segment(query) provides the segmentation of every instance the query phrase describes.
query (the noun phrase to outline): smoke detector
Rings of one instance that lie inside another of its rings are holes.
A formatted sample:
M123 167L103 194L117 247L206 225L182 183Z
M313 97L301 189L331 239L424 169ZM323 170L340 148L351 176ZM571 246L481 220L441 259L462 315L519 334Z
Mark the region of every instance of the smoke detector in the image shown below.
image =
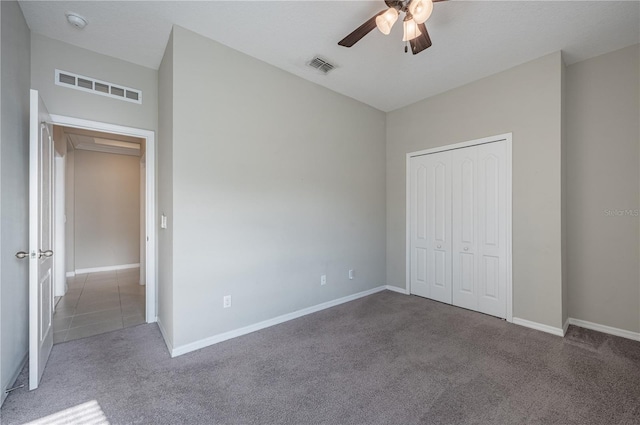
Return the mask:
M77 29L81 30L85 28L88 22L85 18L75 13L67 13L66 16L67 20L71 25Z

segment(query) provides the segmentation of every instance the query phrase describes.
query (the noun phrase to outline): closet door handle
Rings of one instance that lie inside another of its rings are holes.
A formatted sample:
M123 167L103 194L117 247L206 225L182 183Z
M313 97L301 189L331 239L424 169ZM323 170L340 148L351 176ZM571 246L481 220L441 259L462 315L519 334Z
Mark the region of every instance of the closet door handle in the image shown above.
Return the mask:
M468 247L464 247L464 251L468 251L470 249Z
M440 243L439 245L438 243L437 248L440 249L441 247Z
M39 250L38 258L44 257L43 256L48 258L53 256L53 251L51 250L47 250L45 251Z

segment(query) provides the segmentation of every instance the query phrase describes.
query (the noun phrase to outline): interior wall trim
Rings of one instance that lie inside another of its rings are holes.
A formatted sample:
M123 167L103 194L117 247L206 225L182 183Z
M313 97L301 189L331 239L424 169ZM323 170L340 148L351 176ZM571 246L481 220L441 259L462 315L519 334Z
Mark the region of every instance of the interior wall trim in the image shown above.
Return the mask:
M171 340L168 336L168 334L161 321L159 317L158 318L156 322L158 326L163 339L168 350L171 355L173 356L172 351L173 353L173 344Z
M568 318L568 324L592 330L612 335L629 339L636 341L640 341L640 332L635 332L596 323L574 318Z
M390 291L391 291L406 295L410 295L410 293L404 288L399 287L391 285L386 285L386 289Z
M141 263L136 263L134 264L128 264L109 266L90 268L76 269L74 275L90 273L102 272L109 271L129 269L139 268Z
M560 337L564 337L565 333L562 328L555 327L544 324L539 323L520 318L514 317L512 323L518 325L555 335Z
M378 287L347 296L306 308L247 326L202 339L194 342L170 348L171 357L175 357L181 355L234 338L260 330L285 322L313 313L380 292L388 289L386 284ZM169 343L165 335L165 342L169 348Z

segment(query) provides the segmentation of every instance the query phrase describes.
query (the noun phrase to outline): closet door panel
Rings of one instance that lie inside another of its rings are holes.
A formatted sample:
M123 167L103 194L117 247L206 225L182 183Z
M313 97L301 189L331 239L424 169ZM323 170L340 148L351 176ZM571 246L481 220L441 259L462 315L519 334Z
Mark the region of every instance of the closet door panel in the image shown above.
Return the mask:
M411 292L417 295L423 296L443 302L450 303L452 298L451 289L452 272L451 261L451 152L440 153L412 158L411 163L411 269ZM426 256L426 261L422 261L421 255Z
M478 305L478 284L477 280L478 270L477 247L477 189L476 185L477 163L477 151L475 147L455 150L452 153L452 207L453 220L452 227L453 249L452 261L453 265L453 305L476 310Z
M479 265L479 284L478 311L502 318L506 318L506 229L506 149L504 141L477 146L478 170L478 221L479 237L478 241Z
M430 212L427 217L428 234L430 238L430 252L428 266L428 280L430 284L431 298L446 303L452 303L451 284L451 190L451 152L444 152L428 156L429 174L428 200L430 208Z
M410 273L411 293L425 297L430 297L430 288L427 282L427 261L429 253L427 248L428 244L427 233L427 163L424 157L413 157L410 163L410 215Z

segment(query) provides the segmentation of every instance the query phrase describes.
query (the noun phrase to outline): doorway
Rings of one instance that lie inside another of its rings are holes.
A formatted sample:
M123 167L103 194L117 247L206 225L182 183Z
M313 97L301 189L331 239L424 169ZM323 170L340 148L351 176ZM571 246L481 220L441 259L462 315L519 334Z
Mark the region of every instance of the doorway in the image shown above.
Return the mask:
M156 322L155 245L154 200L154 132L52 115L56 145L55 213L57 252L57 261L55 287L54 343L68 341L143 323Z

